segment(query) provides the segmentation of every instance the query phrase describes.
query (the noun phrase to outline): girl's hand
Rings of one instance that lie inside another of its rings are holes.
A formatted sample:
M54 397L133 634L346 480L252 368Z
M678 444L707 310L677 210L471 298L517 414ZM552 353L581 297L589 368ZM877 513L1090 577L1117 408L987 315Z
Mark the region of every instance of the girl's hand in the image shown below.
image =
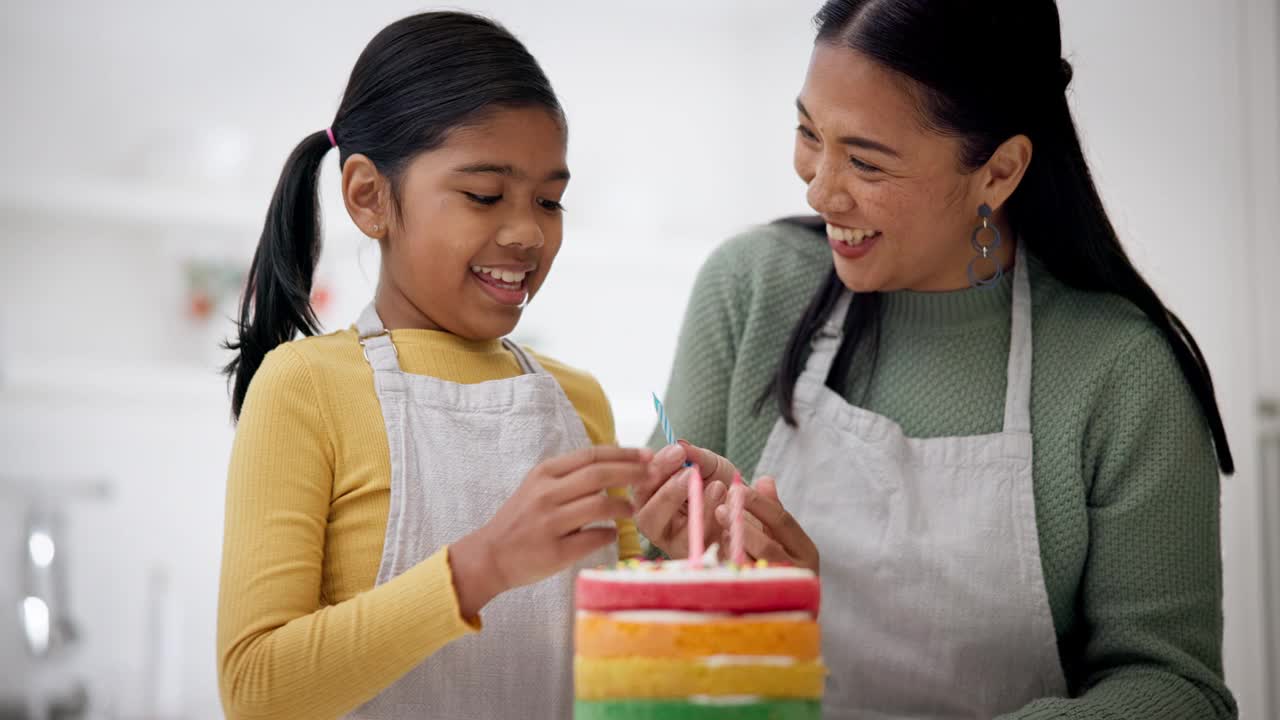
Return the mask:
M675 559L686 558L688 548L688 490L691 474L683 465L689 459L697 464L703 476L704 544L719 536L719 529L715 520L715 510L727 497L728 483L717 476L727 475L731 479L734 471L732 465L718 455L682 442L665 448L656 454L651 464L649 481L635 487L633 499L637 529L656 546Z
M455 589L463 617L473 618L490 599L507 590L536 582L561 570L616 539L616 528L583 528L590 523L630 517L633 511L628 500L606 496L606 488L639 485L650 479L652 452L646 449L626 449L602 446L589 448L547 460L533 469L516 491L485 525L451 545L448 551Z
M819 572L820 559L818 549L792 515L784 509L778 497L774 478L765 476L757 480L753 487L743 486L739 490L745 493L744 542L744 548L750 560L763 559L772 563L784 563L811 569L815 574ZM727 504L717 508L716 517L722 529L721 548L729 548L730 508Z

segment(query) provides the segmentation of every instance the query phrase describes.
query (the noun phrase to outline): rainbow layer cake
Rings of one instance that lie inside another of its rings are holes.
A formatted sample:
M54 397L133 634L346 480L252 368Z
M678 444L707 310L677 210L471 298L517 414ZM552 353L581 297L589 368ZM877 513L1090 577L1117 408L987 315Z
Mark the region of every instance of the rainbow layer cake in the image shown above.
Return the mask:
M759 564L742 567L726 564L627 561L614 567L583 571L578 575L576 591L575 719L580 720L620 720L730 718L745 720L806 720L820 718L825 672L820 653L820 633L817 618L821 595L818 577L806 569Z

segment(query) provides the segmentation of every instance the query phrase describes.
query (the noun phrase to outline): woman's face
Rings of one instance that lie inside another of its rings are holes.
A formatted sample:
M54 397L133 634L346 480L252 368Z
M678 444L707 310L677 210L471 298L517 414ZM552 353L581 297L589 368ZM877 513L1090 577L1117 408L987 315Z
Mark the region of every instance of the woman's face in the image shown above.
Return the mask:
M974 254L969 237L979 223L978 208L983 202L998 206L988 191L987 173L966 171L960 164L960 141L923 128L919 105L906 80L853 50L819 42L814 49L804 84L797 101L799 120L795 141L794 168L808 186L807 202L825 219L837 273L847 288L859 292L900 290L939 291L968 287L967 265Z

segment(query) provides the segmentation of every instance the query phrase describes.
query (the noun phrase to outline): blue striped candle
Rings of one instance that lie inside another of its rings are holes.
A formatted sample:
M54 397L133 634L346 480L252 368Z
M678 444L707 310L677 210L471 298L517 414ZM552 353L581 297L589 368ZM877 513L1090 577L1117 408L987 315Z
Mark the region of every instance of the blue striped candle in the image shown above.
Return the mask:
M690 474L687 499L689 516L689 523L687 535L688 548L686 559L690 567L701 567L701 558L704 547L703 504L703 481L699 471L687 459L683 467L693 468ZM660 424L668 446L676 443L673 430L661 401L655 393L651 393Z
M676 439L672 427L668 418L663 404L656 393L651 393L654 405L667 445L672 445L676 443ZM687 460L684 464L685 467L691 467L692 463Z
M663 405L656 393L651 393L652 395L654 406L658 416L659 422L665 437L667 445L675 444L676 440L671 426Z

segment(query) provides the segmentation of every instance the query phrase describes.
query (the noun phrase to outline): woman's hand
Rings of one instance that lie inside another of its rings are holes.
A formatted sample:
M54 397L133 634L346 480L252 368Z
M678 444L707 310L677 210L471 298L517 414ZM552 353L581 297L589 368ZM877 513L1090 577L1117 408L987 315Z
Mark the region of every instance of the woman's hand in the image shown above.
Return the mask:
M819 572L820 559L818 549L791 514L784 509L778 497L774 478L766 476L757 480L753 487L731 488L731 492L743 492L745 514L743 525L744 549L751 560L762 559L772 563L785 563ZM726 504L716 509L716 518L722 529L721 548L729 548L730 507Z
M632 516L632 505L626 500L605 495L606 488L643 485L650 477L653 453L646 449L626 449L600 446L585 449L547 460L533 469L515 492L485 525L451 545L448 552L459 606L464 617L472 618L495 596L510 589L535 582L562 570L616 539L616 528L585 528L588 524Z
M653 544L675 559L686 558L688 548L688 489L692 474L684 466L685 461L691 461L698 465L703 476L704 544L720 535L714 516L715 509L727 498L728 483L721 478L726 472L731 480L734 471L731 464L713 453L682 442L665 448L657 453L652 461L650 479L645 483L635 487L633 499L637 529Z

